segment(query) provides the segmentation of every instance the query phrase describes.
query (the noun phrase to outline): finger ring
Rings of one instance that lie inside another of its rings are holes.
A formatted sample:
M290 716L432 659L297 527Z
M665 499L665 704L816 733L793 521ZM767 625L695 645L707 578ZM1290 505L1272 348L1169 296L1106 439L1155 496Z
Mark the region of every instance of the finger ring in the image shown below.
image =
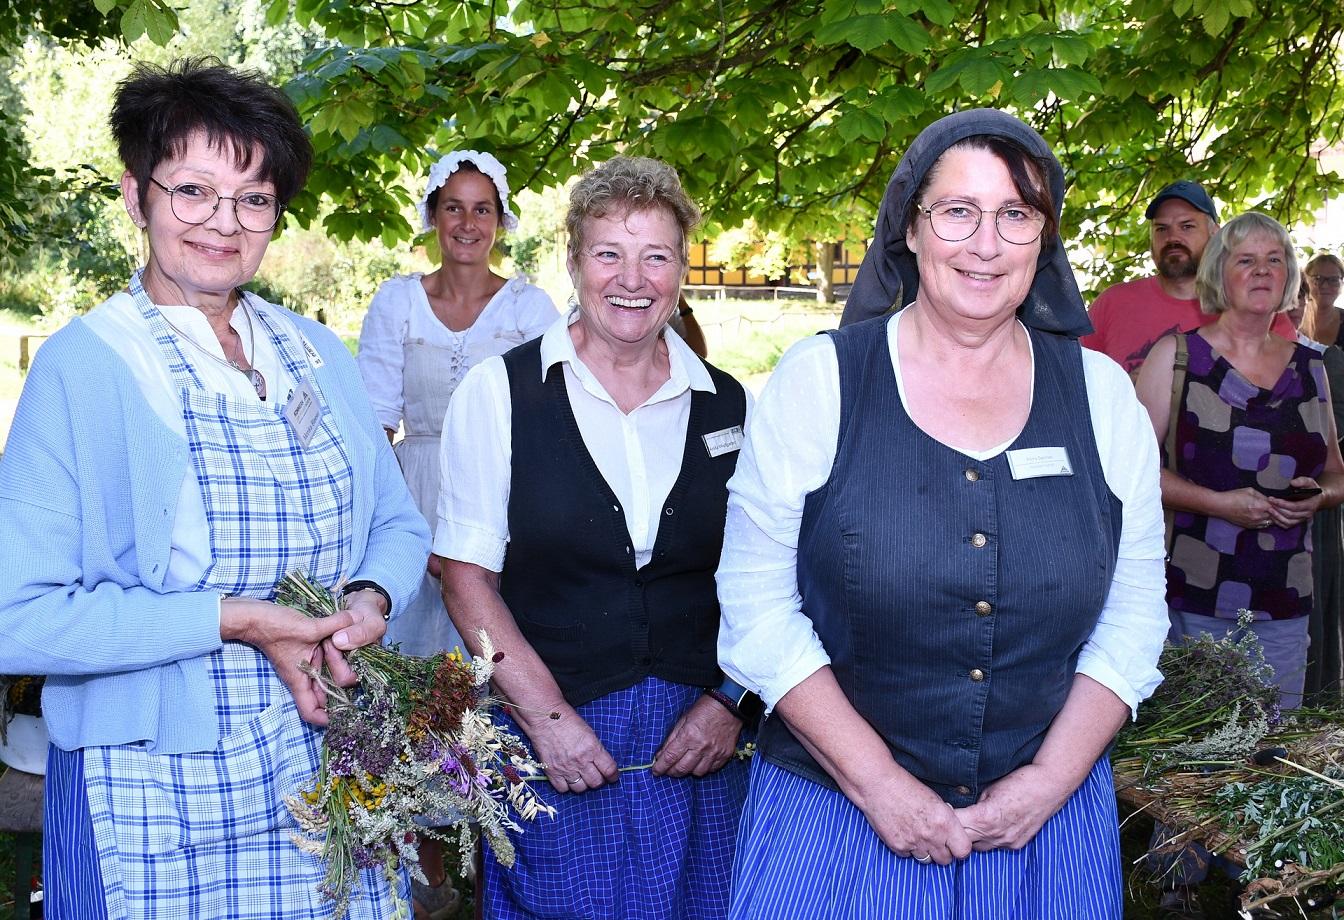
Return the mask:
M917 862L921 864L926 865L932 862L932 857L927 854L921 856L912 853L911 856Z

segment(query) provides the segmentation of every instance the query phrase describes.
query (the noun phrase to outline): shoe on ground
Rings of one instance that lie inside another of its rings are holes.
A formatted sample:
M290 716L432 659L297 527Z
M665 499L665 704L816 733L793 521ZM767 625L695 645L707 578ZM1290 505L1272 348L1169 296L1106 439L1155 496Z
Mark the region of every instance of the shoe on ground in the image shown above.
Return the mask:
M1192 888L1185 886L1179 886L1175 888L1163 890L1158 907L1159 912L1163 917L1176 918L1184 918L1184 920L1205 920L1206 915L1200 906L1197 896Z
M437 886L428 886L412 880L412 897L416 920L450 920L457 913L461 899L460 894L449 880Z

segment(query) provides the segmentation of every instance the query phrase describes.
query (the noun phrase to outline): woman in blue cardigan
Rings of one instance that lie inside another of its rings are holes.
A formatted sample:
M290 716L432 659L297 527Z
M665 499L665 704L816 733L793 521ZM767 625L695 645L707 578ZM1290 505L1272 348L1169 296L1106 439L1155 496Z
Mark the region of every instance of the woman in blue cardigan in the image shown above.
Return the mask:
M333 910L319 890L324 867L293 846L285 797L309 783L317 768L325 698L302 667L325 665L342 684L355 682L343 653L377 641L417 587L428 538L345 347L330 331L240 289L253 278L285 206L305 182L312 151L291 103L256 76L206 61L181 61L166 69L140 65L119 87L110 123L126 168L121 185L128 213L144 232L149 257L125 289L54 335L33 361L0 471L0 672L48 674L43 704L51 736L46 788L45 911L50 918L328 918ZM345 591L345 611L319 622L272 602L275 582L296 568ZM380 871L364 873L350 916L387 917L392 893Z

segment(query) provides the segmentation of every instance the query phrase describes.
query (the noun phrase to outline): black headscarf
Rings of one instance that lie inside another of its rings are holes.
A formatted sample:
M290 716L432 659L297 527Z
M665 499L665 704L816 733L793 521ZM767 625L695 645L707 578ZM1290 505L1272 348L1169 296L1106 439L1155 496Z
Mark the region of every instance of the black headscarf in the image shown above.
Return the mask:
M1065 187L1063 169L1040 134L1018 119L995 109L973 109L946 116L920 132L893 173L879 211L872 242L861 265L842 316L841 326L901 308L915 299L920 284L915 254L906 246L906 219L912 200L928 172L947 149L970 136L987 135L1010 139L1049 165L1047 176L1058 219L1062 212ZM1058 234L1041 248L1035 278L1018 314L1023 323L1041 330L1076 337L1093 331L1079 290Z

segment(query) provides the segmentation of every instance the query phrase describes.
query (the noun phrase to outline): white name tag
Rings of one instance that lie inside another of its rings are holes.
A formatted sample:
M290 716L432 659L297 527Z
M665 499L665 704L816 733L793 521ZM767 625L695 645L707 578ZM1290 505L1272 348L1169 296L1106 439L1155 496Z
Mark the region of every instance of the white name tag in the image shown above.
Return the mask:
M1015 480L1052 476L1069 476L1073 474L1067 451L1064 447L1040 447L1012 450L1007 451L1007 457L1012 475Z
M324 366L324 361L316 349L302 334L300 337L302 341L305 353L312 367L316 368L320 368Z
M728 428L701 436L710 457L717 457L740 449L744 438L742 426L733 426Z
M321 408L310 380L306 378L301 381L283 409L283 415L290 425L305 450L310 443L320 420Z

